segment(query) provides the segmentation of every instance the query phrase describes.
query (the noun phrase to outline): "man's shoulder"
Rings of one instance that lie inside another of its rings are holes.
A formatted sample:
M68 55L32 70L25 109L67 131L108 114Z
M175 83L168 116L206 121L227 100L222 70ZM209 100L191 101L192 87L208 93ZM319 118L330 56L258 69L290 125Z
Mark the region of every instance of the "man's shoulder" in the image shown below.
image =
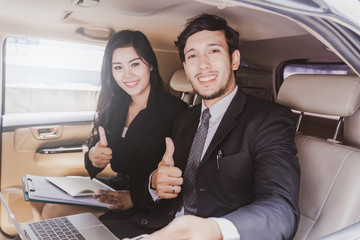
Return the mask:
M278 121L282 122L284 121L289 122L287 121L295 122L295 116L291 109L278 103L262 99L252 96L247 96L247 98L242 115L244 119L247 119L247 121L263 122L272 121Z
M291 109L278 103L263 99L258 98L250 95L247 95L247 99L246 104L247 108L249 108L255 110L255 112L266 114L269 114L273 112L282 113L291 113Z

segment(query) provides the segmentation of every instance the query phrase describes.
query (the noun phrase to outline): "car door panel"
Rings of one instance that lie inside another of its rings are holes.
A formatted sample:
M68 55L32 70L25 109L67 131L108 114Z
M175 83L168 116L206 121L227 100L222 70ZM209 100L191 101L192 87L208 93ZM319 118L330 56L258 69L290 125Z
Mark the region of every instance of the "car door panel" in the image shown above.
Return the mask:
M10 116L11 120L7 119L4 115L2 138L1 168L3 169L1 176L1 185L2 193L12 209L24 209L24 211L18 211L14 214L20 222L33 221L33 214L29 202L25 202L23 197L21 177L29 174L47 176L65 176L74 175L88 176L84 166L84 154L87 150L85 143L92 129L92 124L93 114L88 114L86 118L82 113L77 114L73 113L67 117L59 113L57 119L54 115L50 118L39 115L37 123L44 123L44 125L36 125L30 121L27 122L23 119L16 120L16 116ZM6 214L3 210L1 213L1 225L3 230L9 234L16 234L15 230ZM105 176L114 173L108 166L99 176ZM34 114L31 119L36 118Z

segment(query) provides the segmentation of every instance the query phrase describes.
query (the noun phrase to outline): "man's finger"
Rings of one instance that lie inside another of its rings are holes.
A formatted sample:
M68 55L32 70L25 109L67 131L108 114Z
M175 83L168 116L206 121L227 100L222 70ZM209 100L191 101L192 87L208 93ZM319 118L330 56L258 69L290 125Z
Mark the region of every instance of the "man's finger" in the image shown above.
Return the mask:
M174 144L171 138L167 137L166 139L165 137L166 145L166 150L162 160L164 164L164 165L169 166L174 166L173 153L174 155L175 148Z
M108 144L105 131L103 127L101 126L100 125L98 129L99 133L100 141L101 145L106 147Z

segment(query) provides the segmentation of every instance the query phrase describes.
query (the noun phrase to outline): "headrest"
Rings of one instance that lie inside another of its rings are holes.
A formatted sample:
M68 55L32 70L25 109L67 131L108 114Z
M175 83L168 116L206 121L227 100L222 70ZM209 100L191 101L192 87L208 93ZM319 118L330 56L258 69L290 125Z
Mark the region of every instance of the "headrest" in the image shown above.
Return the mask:
M352 69L349 69L347 73L347 75L352 75L357 76L356 72Z
M173 75L170 81L170 86L175 90L181 92L188 92L192 93L194 90L189 80L188 80L184 70L182 69L178 69Z
M280 88L278 96L278 102L295 110L326 115L339 116L346 117L351 115L360 107L360 79L358 76L344 75L296 74L288 77L283 83Z
M344 143L348 145L354 146L358 148L360 148L360 109L359 109L351 116L344 119L343 138Z

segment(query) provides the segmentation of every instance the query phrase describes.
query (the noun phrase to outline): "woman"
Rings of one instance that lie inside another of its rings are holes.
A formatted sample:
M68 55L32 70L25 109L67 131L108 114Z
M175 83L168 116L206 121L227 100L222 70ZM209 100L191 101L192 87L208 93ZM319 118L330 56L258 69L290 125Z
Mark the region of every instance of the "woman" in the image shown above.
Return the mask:
M95 196L99 201L115 204L110 210L128 210L128 214L122 214L122 216L129 216L141 206L146 188L146 183L151 172L155 170L165 151L165 137L170 135L174 118L178 113L187 108L185 103L167 92L167 88L159 73L157 60L154 52L149 42L144 34L138 31L125 30L115 34L108 43L105 49L101 73L101 88L97 108L98 117L94 120L94 127L88 140L89 151L85 155L85 166L91 178L96 177L109 163L117 176L103 180L118 191L112 192L104 191ZM42 213L42 218L47 218L89 211L89 208L76 208L69 206L57 207L60 205L46 204ZM91 210L95 215L99 216L106 212Z

